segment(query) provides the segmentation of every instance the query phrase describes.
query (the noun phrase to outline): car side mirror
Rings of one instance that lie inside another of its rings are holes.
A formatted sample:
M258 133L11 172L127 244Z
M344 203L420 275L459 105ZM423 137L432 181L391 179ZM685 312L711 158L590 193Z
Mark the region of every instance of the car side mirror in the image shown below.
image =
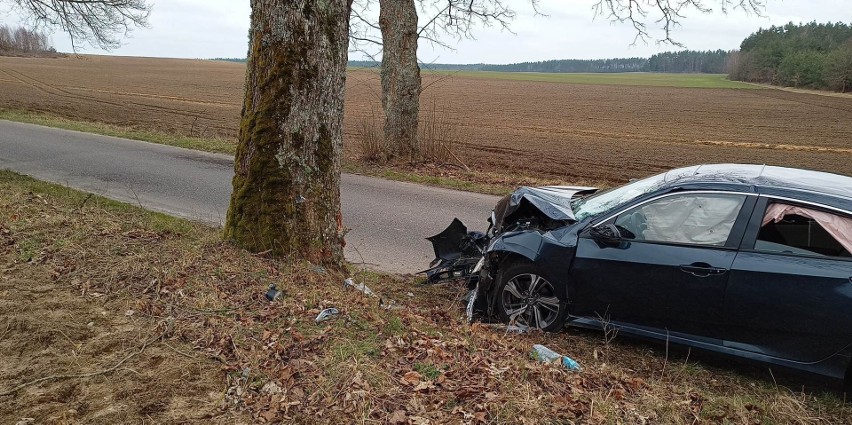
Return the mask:
M590 233L591 237L598 241L607 245L617 245L623 240L623 236L617 225L611 223L592 227L591 226Z

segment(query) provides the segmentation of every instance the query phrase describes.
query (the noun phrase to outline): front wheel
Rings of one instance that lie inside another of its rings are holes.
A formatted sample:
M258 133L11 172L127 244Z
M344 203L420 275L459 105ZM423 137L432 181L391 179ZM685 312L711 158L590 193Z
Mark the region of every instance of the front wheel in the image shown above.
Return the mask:
M517 262L509 265L501 270L498 277L496 304L497 313L504 323L515 324L544 330L550 332L558 331L563 328L567 314L567 303L557 298L559 287L540 274L535 265L524 262Z

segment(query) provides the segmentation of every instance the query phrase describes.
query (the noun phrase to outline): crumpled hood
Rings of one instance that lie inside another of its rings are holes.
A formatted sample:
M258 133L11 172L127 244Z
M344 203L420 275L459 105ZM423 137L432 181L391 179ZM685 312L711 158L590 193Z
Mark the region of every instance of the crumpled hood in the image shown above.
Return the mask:
M502 230L502 225L513 220L518 213L522 213L532 208L540 212L550 219L560 221L576 221L575 217L570 205L570 201L578 196L583 196L596 192L598 188L574 186L545 186L541 187L521 187L511 194L500 200L494 210L496 222L492 223L498 231Z

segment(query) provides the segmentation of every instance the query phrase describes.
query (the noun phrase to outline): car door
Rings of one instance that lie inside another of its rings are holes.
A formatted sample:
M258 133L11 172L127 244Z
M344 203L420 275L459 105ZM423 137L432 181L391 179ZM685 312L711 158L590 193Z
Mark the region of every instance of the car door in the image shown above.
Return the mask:
M612 321L686 334L714 337L722 318L722 309L728 274L756 197L743 194L711 192L681 192L661 196L628 208L594 225L615 224L624 236L617 244L601 243L588 230L581 233L571 275L573 298L578 301L581 315L605 318Z
M727 346L800 362L816 362L827 358L848 346L852 341L852 256L848 248L851 235L836 229L833 236L823 226L827 221L846 222L845 229L852 227L852 215L803 203L762 197L749 225L742 247L733 264L725 304L725 315L731 319ZM775 211L788 211L782 215L774 214L778 221L768 219L766 213L774 206ZM837 238L846 238L846 249ZM794 208L783 208L785 204Z

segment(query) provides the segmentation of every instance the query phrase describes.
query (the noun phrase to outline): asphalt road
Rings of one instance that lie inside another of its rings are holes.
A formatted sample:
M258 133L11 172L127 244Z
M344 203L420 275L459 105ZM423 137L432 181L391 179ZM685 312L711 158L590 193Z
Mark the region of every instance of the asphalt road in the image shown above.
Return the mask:
M215 225L221 225L227 213L233 173L232 157L225 155L208 153L130 140L0 120L0 169L8 169L37 178L142 206L146 208ZM486 218L497 201L497 197L348 174L343 174L341 191L344 225L352 230L347 234L346 258L355 263L364 262L375 269L396 273L412 273L425 269L433 256L430 244L423 238L440 232L457 216L473 230L485 230Z

